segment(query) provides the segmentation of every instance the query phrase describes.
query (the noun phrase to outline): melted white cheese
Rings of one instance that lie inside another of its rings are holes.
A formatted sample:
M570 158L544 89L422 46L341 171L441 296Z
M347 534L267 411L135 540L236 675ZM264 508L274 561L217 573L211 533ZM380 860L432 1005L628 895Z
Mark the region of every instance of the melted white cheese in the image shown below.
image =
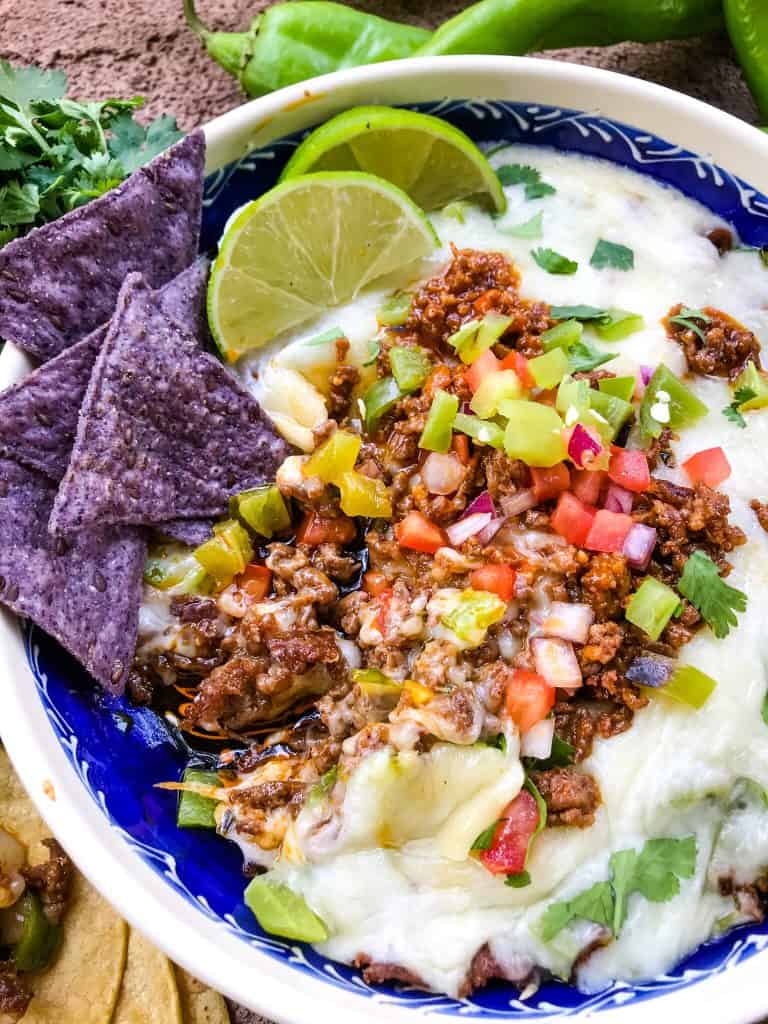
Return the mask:
M408 773L395 785L388 755L368 758L349 782L340 839L302 866L279 861L274 872L307 898L331 929L332 937L319 948L330 957L348 961L363 953L375 960L404 965L436 989L456 994L478 949L485 941L510 972L523 973L532 961L566 978L577 955L596 933L593 925L579 921L546 944L538 937L537 920L551 900L567 898L607 876L609 854L659 836L697 835L697 872L668 903L652 903L634 894L621 938L595 953L579 973L580 986L593 991L615 979L649 977L662 972L715 931L719 920L733 911L733 902L718 894L717 877L731 873L738 883L748 882L768 864L768 814L759 800L742 807L728 804L737 780L749 777L768 790L768 729L761 717L768 653L763 597L768 586L768 540L748 506L749 498L768 498L768 412L747 413L747 430L729 423L720 412L732 399L724 381L695 379L691 385L711 411L697 426L684 431L677 449L680 458L713 445L723 445L734 472L722 488L732 500L733 520L747 532L749 544L733 553L731 583L747 592L750 602L735 631L719 642L705 628L683 652L683 658L718 679L718 688L699 712L656 702L638 714L629 732L597 744L585 767L597 778L604 798L595 823L589 830L550 828L537 838L529 866L532 884L523 890L507 887L475 861L444 856L445 808L463 806L477 777L476 748L456 749L465 767L444 777L448 792L412 783ZM522 187L507 188L509 211L499 220L469 208L463 224L441 214L432 217L444 247L421 267L424 277L437 271L449 257L448 244L506 251L521 270L522 294L554 303L621 307L644 315L645 328L612 348L620 355L609 367L620 373L664 361L677 373L685 368L679 348L667 340L660 320L674 303L723 308L768 342L767 274L753 254L733 253L721 258L704 234L722 222L698 204L635 173L591 159L512 146L492 159L496 165L514 162L533 165L558 191L540 200L525 201ZM375 310L394 282L390 281L249 359L243 369L260 395L259 369L283 365L296 372L308 371L294 347L332 325L342 326L358 354L376 331ZM588 260L599 237L632 247L636 268L630 272L592 269ZM539 246L553 248L580 263L573 276L551 276L536 265L529 252ZM543 238L529 242L505 234L505 229L543 212ZM383 822L389 839L381 845Z

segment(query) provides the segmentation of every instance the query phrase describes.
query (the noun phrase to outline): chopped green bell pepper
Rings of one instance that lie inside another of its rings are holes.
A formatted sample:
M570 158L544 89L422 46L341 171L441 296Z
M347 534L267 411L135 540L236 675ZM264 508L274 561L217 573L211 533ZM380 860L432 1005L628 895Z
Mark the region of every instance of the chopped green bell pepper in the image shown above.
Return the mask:
M543 389L551 389L557 386L568 372L569 360L564 348L556 347L544 354L528 361L528 368L537 386Z
M589 389L590 410L602 418L602 422L598 419L592 419L593 423L606 440L613 440L624 425L632 418L634 411L632 404L617 396L602 390Z
M442 617L442 623L464 641L474 646L479 646L484 640L488 628L503 619L507 606L501 598L490 592L467 588L462 592L456 605Z
M556 410L564 417L580 419L590 410L590 389L586 380L575 380L571 375L567 375L561 380L556 398ZM569 421L567 425L572 425Z
M746 388L755 395L739 405L739 410L744 411L764 408L768 406L768 376L758 370L754 363L750 361L742 372L733 383L734 393Z
M426 352L420 347L393 346L389 351L390 366L395 379L401 391L406 394L415 391L420 388L429 375L431 364Z
M598 391L619 398L626 402L631 402L637 383L635 376L621 376L623 377L608 378L598 381Z
M363 441L360 436L349 431L337 429L310 457L303 465L302 472L305 477L319 477L324 483L336 483L345 474L353 470Z
M475 414L483 419L487 419L496 414L499 410L500 405L503 401L520 398L523 392L521 383L516 373L511 370L501 370L484 376L470 403L470 407Z
M458 397L441 390L437 390L432 402L423 431L419 439L419 447L426 450L445 453L451 448L453 427L459 404Z
M340 475L336 482L340 492L340 503L342 511L349 516L359 516L371 518L392 518L392 502L389 490L382 480L370 478L353 470Z
M403 688L402 682L393 679L374 667L367 669L357 669L352 671L351 675L353 682L357 684L365 695L372 699L393 699L396 703Z
M558 323L539 336L546 353L557 348L567 350L582 337L583 326L578 320L570 319Z
M479 417L462 413L457 413L454 423L454 429L470 437L475 441L499 449L503 447L504 439L504 429L497 424L491 421L484 420Z
M195 549L194 556L219 585L226 585L237 575L242 572L255 555L247 530L236 520L230 519L214 525L214 536Z
M276 485L263 485L233 496L230 500L230 516L238 519L246 526L258 535L270 539L276 534L288 530L291 525L290 513L281 493Z
M55 953L63 935L61 927L50 922L43 911L39 895L33 890L27 890L14 910L22 919L21 937L13 949L13 960L18 970L22 972L38 971L46 967Z
M644 328L644 320L642 315L616 308L609 308L605 313L603 317L590 322L590 327L592 327L601 339L608 341L619 341Z
M181 828L198 828L215 829L217 825L215 814L217 801L193 791L181 790L177 811L177 826ZM183 782L207 786L219 787L220 783L218 772L189 768L184 771Z
M553 466L567 457L567 451L562 436L563 422L555 409L542 404L526 401L507 401L502 404L501 412L508 420L505 435L504 448L509 457L522 459L529 466L545 468Z
M716 681L710 676L691 665L677 667L667 683L660 688L643 687L643 692L648 696L659 696L699 709L705 704L717 686Z
M659 364L647 386L639 409L639 421L642 432L646 437L658 437L666 426L674 430L694 423L706 414L708 410L707 406L690 391L669 369L665 364Z
M330 932L320 917L311 910L303 897L292 890L286 885L275 881L267 875L260 875L252 879L244 893L244 899L263 929L268 932L294 940L315 943L328 940Z
M378 380L367 390L363 400L365 408L365 425L367 431L372 432L376 427L381 417L393 407L403 396L399 386L392 375Z
M456 350L461 360L466 364L471 364L485 351L490 348L496 343L512 322L511 318L495 312L489 312L483 318L470 321L464 324L452 335L446 340Z
M625 612L626 619L641 629L654 641L658 639L680 604L680 598L674 590L650 576L645 578L642 584L632 596Z
M144 574L145 582L161 590L173 590L179 594L209 593L213 583L195 556L193 551L187 548L174 545L164 545L151 548L145 565Z
M398 291L388 298L378 310L376 316L379 323L385 326L401 326L405 324L409 316L412 298L411 294L403 291Z

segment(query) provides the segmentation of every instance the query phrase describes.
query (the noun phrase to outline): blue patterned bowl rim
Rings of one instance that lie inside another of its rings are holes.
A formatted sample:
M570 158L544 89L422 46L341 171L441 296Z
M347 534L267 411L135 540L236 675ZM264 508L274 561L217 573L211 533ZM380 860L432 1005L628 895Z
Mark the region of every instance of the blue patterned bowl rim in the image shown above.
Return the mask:
M645 1009L661 1019L698 1006L708 1020L716 998L718 1022L750 1020L768 1006L756 987L756 956L768 943L768 925L738 930L701 948L665 976L637 984L620 983L588 997L564 985L550 982L524 1003L510 986L494 985L463 1001L410 989L372 988L352 969L329 961L312 949L263 935L243 904L239 855L234 847L208 834L181 832L175 827L175 800L151 788L156 781L177 777L185 756L179 737L152 713L95 693L80 669L52 640L25 622L20 630L7 614L0 623L0 650L7 654L8 669L0 679L3 737L24 781L45 817L88 875L124 915L185 966L228 994L288 1024L316 1021L320 1006L342 1020L412 1020L414 1012L438 1018L544 1020L600 1014L602 1019L629 1021ZM747 244L768 245L768 198L740 177L745 169L768 190L768 143L755 131L709 107L646 83L571 65L507 58L461 58L406 62L333 75L246 105L208 126L209 168L204 200L203 249L214 245L231 210L273 185L285 161L307 128L337 109L360 102L400 103L447 118L483 145L507 141L586 154L629 167L690 195L730 222ZM0 383L7 384L28 370L23 358L9 345L0 362ZM676 139L691 132L698 141L692 150ZM747 150L745 160L726 145L734 139Z

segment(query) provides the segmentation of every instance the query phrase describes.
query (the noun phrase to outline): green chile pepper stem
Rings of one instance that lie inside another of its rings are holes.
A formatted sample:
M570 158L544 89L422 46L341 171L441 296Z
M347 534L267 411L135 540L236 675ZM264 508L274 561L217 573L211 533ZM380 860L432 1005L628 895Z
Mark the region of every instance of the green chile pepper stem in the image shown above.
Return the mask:
M254 17L248 32L213 32L204 24L197 14L194 0L183 0L183 8L186 21L192 30L201 40L212 58L234 76L240 78L250 59L258 32L262 16L258 15Z
M419 51L418 56L468 53L521 54L534 50L580 45L605 45L628 40L648 42L699 34L722 27L721 0L622 0L621 4L613 0L481 0L442 25ZM753 0L755 7L761 0Z
M733 45L739 58L746 79L762 117L768 117L768 4L763 0L724 0L724 10L727 28Z

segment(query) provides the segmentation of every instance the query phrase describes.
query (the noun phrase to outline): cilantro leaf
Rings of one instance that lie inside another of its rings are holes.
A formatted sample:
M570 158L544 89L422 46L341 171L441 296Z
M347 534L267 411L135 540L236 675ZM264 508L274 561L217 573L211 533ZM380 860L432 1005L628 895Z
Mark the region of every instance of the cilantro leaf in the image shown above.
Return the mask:
M507 874L504 885L515 888L521 888L526 887L531 884L531 879L528 871L524 870L515 874Z
M30 112L32 103L43 101L54 103L65 95L67 87L67 77L62 71L47 71L34 66L24 67L15 67L6 60L0 60L0 97L12 103L20 110Z
M569 373L587 372L615 358L616 354L598 348L588 339L583 337L572 344L568 351Z
M619 935L627 914L628 898L632 890L632 883L638 859L638 855L634 848L615 852L611 857L609 863L612 872L615 901L611 924L614 935Z
M542 181L540 171L528 165L514 164L504 164L497 169L497 176L502 186L508 186L520 184L524 185L525 198L529 200L556 193L554 186Z
M555 187L545 182L537 182L535 183L526 184L524 192L526 200L538 198L555 193L556 191Z
M34 223L36 215L39 209L39 193L37 187L33 184L20 185L17 180L11 180L8 184L0 187L0 224L12 227L20 225L26 225Z
M175 118L163 114L145 129L134 121L130 113L124 112L115 119L111 126L111 137L108 144L110 153L120 162L126 175L131 174L181 138L183 134L178 128Z
M597 269L611 268L623 271L634 269L634 253L632 249L621 244L611 242L600 238L596 244L589 263Z
M496 821L477 836L470 849L473 851L482 851L490 849L492 845L498 821Z
M526 758L524 763L529 764L537 770L547 770L551 768L571 766L574 762L575 754L575 747L563 740L556 733L553 738L551 751L549 757L545 759Z
M764 723L768 726L768 693L767 691L764 697L761 708L761 716Z
M500 228L504 233L513 237L534 240L539 240L542 236L543 230L542 226L543 214L541 210L538 213L523 223L505 228Z
M588 305L575 305L571 306L550 306L550 314L553 319L560 320L575 319L581 321L602 320L608 315L608 311L604 309Z
M723 415L742 429L747 427L746 421L740 410L741 406L746 403L757 397L757 393L751 388L746 386L742 386L737 389L734 394L734 401L722 410Z
M574 919L585 919L610 927L613 918L614 900L610 881L603 881L595 884L569 901L561 901L549 905L540 920L539 929L542 940L548 943Z
M688 879L693 877L696 864L696 841L693 835L682 838L659 838L648 840L637 858L635 870L634 887L650 902L666 902L678 894L680 889L679 878Z
M551 274L567 275L574 274L578 268L578 263L551 249L547 248L538 248L530 251L535 262L546 271Z
M705 324L711 322L711 318L702 310L683 306L678 314L669 318L669 322L685 328L694 332L705 345L707 340L702 329L692 321L698 320Z
M723 638L727 636L731 628L738 624L736 613L745 611L747 604L747 596L741 591L727 584L721 577L715 563L701 551L696 551L687 560L677 588L679 592L691 602L711 628L717 638Z

